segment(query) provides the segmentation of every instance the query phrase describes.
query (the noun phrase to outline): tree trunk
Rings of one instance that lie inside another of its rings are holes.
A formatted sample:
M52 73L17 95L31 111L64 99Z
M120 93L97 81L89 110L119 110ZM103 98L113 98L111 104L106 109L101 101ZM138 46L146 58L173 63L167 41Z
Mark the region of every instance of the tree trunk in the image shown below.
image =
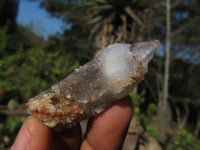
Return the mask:
M194 134L197 139L200 131L200 111L198 111L197 118L197 123L196 128Z
M159 100L158 107L157 118L158 116L158 128L157 126L158 131L160 134L160 142L165 142L167 138L167 133L170 125L171 117L171 112L169 107L168 98L169 93L168 88L169 79L169 75L170 57L170 31L171 33L170 28L171 23L170 20L170 0L166 0L166 14L167 12L166 21L166 26L167 30L166 37L166 47L165 62L165 66L164 83L163 90L161 99Z

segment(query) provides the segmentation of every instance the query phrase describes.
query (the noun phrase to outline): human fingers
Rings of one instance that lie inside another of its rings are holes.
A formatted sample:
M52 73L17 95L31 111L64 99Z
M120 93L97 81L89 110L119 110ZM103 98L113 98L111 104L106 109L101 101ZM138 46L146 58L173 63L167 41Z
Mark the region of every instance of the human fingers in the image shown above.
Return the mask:
M129 97L118 101L114 103L104 111L94 118L90 125L86 136L81 146L81 150L93 150L93 149L97 150L106 149L113 150L120 149L123 143L132 115L132 102L130 98L131 97Z
M13 145L11 146L10 150L46 150L50 150L51 149L51 145L48 143L52 143L52 134L48 127L46 126L40 121L36 118L32 116L29 116L25 121L18 134Z

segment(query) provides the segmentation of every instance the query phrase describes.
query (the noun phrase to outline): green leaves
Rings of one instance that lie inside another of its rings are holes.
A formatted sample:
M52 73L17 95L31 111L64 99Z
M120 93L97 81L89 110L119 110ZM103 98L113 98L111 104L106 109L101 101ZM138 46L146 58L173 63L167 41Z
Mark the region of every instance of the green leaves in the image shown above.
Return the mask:
M12 117L9 117L6 123L6 127L7 127L9 132L12 133L15 131L17 130L15 129L19 129L24 121L25 119L25 117L14 116L10 116Z
M0 53L1 55L4 50L7 44L7 41L9 37L7 34L7 32L8 26L3 26L5 27L0 27Z
M98 16L92 19L87 22L89 24L94 24L100 21L101 19L102 21L102 16Z
M149 132L151 136L155 138L156 139L160 138L159 137L159 133L156 131L154 126L152 125L148 125L146 128L147 132Z
M139 107L141 103L145 102L144 101L144 97L143 99L139 94L130 93L130 97L132 98L134 106L137 107Z
M177 133L178 136L174 139L170 145L168 145L168 149L171 150L171 149L176 150L199 150L200 146L198 144L196 140L195 142L195 137L185 129L180 129L182 130L178 130Z

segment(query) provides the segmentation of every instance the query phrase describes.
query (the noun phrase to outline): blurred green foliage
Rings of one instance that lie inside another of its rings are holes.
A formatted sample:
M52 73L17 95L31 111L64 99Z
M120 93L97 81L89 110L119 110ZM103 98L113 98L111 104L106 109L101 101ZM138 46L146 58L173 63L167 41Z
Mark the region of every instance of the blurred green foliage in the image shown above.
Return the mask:
M6 128L7 128L9 133L11 134L15 133L16 130L19 130L21 126L25 119L25 117L13 116L12 116L8 118L6 122Z
M0 124L0 143L3 143L3 138L4 132L4 128L3 124Z
M169 149L167 150L173 150L171 149L176 150L199 150L200 148L200 146L197 142L194 136L185 129L180 129L182 130L178 130L177 133L177 137L174 137L171 144L169 144L167 148Z
M8 106L7 104L8 109L13 109L17 108L18 104L18 102L16 100L12 99L10 101L9 99Z
M132 99L133 103L133 111L134 109L133 119L137 119L143 126L146 130L147 133L150 133L148 134L156 139L160 138L159 137L159 133L156 130L154 125L151 124L151 122L156 115L157 108L155 104L154 103L150 103L147 108L147 111L145 112L139 111L141 110L141 106L144 102L144 98L139 95L140 94L134 94L133 92L129 94Z
M10 146L11 143L12 145L13 140L14 140L17 133L21 127L25 119L25 117L15 116L12 116L8 117L5 121L5 122L0 124L0 149L4 147L4 148ZM8 140L5 144L5 138L9 139Z
M23 48L15 50L10 54L5 54L0 60L0 87L3 87L6 92L12 93L12 97L15 96L19 96L24 99L27 99L32 97L38 93L50 87L53 83L57 82L78 67L83 60L77 59L77 55L81 55L79 51L77 52L69 51L63 47L62 41L60 44L55 41L58 39L49 39L44 46L43 43L40 47L36 46L37 47L32 47L28 49L23 49ZM53 48L56 43L55 49ZM86 60L90 59L88 57Z
M6 26L0 27L0 55L2 55L7 44L7 43L9 36L7 34L8 26L4 25Z
M135 107L139 107L141 103L145 102L144 101L144 100L145 99L138 94L134 94L133 92L129 94L131 95L130 96L133 100L133 104Z
M153 137L158 140L159 138L159 133L155 130L155 126L151 125L147 125L146 128L147 132Z
M156 115L157 109L157 108L156 104L152 103L151 102L148 106L147 111L148 114L152 114Z

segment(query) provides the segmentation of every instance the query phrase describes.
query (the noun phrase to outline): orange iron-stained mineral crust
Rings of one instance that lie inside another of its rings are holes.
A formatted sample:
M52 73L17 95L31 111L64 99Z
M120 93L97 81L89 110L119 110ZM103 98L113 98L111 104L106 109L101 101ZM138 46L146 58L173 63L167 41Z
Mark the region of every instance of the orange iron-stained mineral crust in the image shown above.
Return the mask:
M49 89L45 91L31 99L28 103L28 111L42 121L46 125L51 128L64 127L71 127L79 123L83 120L86 120L90 118L105 109L109 104L126 96L133 90L134 86L140 82L143 78L145 74L148 70L148 63L152 58L156 50L159 46L159 40L153 40L155 41L141 42L132 44L123 44L117 43L110 45L103 50L100 55L89 62L83 66L81 66L72 73L66 78L55 84Z

